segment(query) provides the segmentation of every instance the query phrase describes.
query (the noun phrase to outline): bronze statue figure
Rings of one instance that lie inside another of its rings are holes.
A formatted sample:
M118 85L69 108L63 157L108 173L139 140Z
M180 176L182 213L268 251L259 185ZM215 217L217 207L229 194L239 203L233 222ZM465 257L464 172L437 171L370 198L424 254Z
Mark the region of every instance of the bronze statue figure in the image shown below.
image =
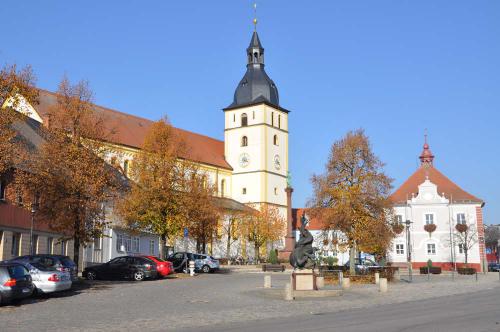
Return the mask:
M304 213L301 218L300 239L296 242L295 247L293 251L290 256L290 264L296 269L311 269L315 267L315 263L314 250L312 245L314 239L311 233L305 227L307 223L307 220Z

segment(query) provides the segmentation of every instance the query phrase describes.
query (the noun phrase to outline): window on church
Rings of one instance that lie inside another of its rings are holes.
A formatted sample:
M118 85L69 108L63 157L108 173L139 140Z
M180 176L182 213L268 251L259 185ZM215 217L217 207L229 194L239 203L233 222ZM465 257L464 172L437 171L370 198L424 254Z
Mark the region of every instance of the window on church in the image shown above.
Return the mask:
M271 126L274 126L274 112L272 112L271 115Z
M252 118L255 119L255 111L253 111L252 114Z
M276 135L274 135L273 140L273 144L277 146L278 146L278 136Z
M403 216L401 215L396 215L395 218L395 223L398 224L402 224L403 222Z
M248 120L246 112L245 114L244 112L241 116L241 126L244 127L248 125Z
M280 124L281 120L280 122L281 118L279 114L278 116L278 128L280 128Z
M0 201L6 200L5 199L6 186L5 182L1 181L0 182Z
M274 189L274 194L277 195L278 193L278 191L276 187Z
M221 182L221 187L220 194L221 192L221 197L224 197L225 193L225 181L224 178Z
M241 140L241 146L243 147L248 146L248 140L247 136L243 136Z
M236 118L235 114L233 114L233 122L235 122L235 118Z
M247 189L246 188L242 188L242 194L245 195L246 195L247 191Z
M457 216L457 224L466 224L465 214L463 213L458 213Z
M425 223L428 224L434 224L434 215L432 214L425 214Z
M128 177L129 169L129 160L125 160L124 163L123 169L124 171L124 175Z

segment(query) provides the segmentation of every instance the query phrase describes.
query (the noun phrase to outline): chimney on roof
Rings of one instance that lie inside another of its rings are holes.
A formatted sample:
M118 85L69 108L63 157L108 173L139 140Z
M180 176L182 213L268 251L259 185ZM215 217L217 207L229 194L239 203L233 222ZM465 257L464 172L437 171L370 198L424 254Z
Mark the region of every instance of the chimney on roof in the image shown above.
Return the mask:
M425 134L424 137L425 137L424 140L423 150L419 158L421 162L421 166L432 166L433 164L433 162L434 156L430 150L429 145L427 142L427 134Z

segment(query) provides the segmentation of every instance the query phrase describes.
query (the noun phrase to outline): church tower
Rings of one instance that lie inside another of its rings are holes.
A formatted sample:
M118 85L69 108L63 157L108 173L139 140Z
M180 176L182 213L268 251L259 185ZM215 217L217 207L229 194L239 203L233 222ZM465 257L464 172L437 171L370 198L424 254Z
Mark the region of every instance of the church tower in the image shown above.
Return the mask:
M246 73L237 86L232 104L224 109L225 117L225 153L226 159L233 168L232 182L232 197L242 203L259 204L268 203L279 207L283 216L286 216L286 193L288 166L288 117L289 111L280 106L277 86L264 71L264 50L256 30L254 31L249 45L247 49L247 65Z

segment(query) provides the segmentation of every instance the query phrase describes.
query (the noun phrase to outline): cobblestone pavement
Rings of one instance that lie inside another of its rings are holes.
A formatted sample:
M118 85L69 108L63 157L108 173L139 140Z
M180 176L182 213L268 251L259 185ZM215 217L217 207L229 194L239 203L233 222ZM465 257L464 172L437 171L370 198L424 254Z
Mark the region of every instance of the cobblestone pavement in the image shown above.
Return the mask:
M425 277L417 277L413 283L402 282L389 284L389 293L380 294L375 285L354 286L341 297L331 298L300 300L289 302L282 301L280 290L289 279L289 274L272 273L273 291L262 289L264 273L238 273L236 274L205 274L192 278L188 277L140 282L96 282L76 290L42 298L26 300L16 305L0 307L0 331L48 330L57 331L87 330L92 331L102 330L113 331L128 329L143 329L161 331L185 328L202 328L217 324L225 324L279 317L283 318L293 316L300 312L313 314L374 306L391 303L398 303L449 295L480 291L500 287L498 274L479 275L478 282L474 277L462 276L452 281L450 277L442 277L436 276L428 283Z

